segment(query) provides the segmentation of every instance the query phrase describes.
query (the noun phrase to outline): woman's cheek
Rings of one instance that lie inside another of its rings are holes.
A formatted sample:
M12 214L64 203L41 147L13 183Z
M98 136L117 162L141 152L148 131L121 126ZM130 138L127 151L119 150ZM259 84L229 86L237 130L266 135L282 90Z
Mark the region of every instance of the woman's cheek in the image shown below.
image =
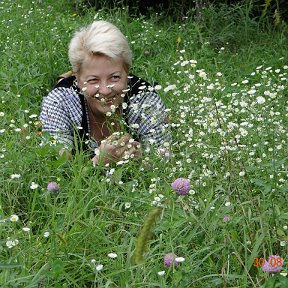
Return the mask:
M86 93L89 95L87 96L94 97L98 90L94 87L87 87Z

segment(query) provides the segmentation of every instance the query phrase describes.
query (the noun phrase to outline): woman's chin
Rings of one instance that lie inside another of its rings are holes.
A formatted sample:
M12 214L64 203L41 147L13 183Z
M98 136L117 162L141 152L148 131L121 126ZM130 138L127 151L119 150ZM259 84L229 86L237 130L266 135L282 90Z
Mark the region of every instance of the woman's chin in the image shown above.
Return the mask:
M98 111L103 114L112 113L114 113L117 108L117 107L113 102L111 103L101 103L101 106L98 106Z

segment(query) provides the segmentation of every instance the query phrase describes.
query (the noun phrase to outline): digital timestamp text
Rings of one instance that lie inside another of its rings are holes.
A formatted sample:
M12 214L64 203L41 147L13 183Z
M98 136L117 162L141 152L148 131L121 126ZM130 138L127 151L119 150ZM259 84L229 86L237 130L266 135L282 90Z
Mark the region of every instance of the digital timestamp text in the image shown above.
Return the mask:
M282 267L283 263L283 259L280 257L269 257L268 262L270 266L275 267ZM253 258L254 261L253 266L256 267L263 267L265 263L265 259L261 257L261 258L256 257L258 258Z

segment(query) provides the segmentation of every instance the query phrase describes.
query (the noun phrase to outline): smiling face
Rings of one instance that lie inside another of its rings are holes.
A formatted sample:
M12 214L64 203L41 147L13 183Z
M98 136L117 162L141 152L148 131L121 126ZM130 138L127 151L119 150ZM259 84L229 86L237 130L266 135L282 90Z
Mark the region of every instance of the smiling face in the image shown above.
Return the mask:
M80 70L77 74L77 81L80 88L87 97L86 98L89 106L95 116L103 117L107 112L111 112L113 109L113 104L117 109L121 104L124 98L120 96L126 93L122 91L127 89L128 75L124 67L123 59L112 59L104 55L88 55L82 64Z

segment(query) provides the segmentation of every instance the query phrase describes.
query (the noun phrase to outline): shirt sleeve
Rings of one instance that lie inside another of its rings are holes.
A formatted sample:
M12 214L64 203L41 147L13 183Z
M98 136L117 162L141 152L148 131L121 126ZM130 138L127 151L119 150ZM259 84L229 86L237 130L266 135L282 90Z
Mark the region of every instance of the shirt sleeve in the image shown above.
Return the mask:
M71 119L71 107L73 110L73 105L69 106L67 101L69 101L68 89L64 88L56 88L49 93L48 96L44 97L42 104L42 109L40 115L40 120L42 124L42 131L45 132L47 131L58 143L63 143L64 145L69 147L73 145L73 129L75 125L73 122L73 119Z
M130 119L130 124L129 122L130 129L136 130L140 140L144 147L154 144L159 148L171 145L171 134L169 122L169 118L167 110L162 100L158 94L154 91L146 91L148 92L143 92L137 95L130 104L130 109L128 119Z

